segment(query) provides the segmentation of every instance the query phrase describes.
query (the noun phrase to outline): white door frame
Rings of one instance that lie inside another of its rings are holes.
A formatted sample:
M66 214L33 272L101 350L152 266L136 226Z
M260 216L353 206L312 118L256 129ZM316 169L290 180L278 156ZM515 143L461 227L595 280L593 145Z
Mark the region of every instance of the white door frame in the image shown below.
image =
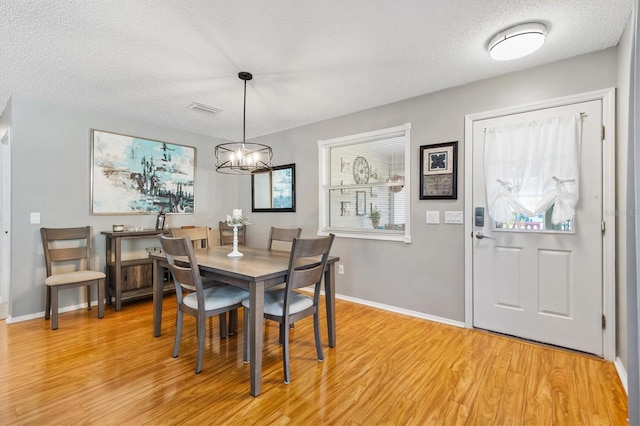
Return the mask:
M0 202L1 213L0 234L0 302L6 310L5 315L10 315L10 304L11 250L11 235L10 231L11 227L11 136L11 128L7 128L5 133L0 136L0 148L1 152L0 156L1 166L0 183L1 187L0 194L2 198Z
M602 204L603 218L606 222L606 230L603 236L603 278L603 313L606 318L606 327L603 333L603 351L605 359L613 361L616 355L615 344L616 335L615 262L615 191L615 87L518 106L472 114L465 116L465 254L465 328L473 328L473 243L472 239L473 223L472 205L473 165L473 122L481 120L542 109L595 100L602 100L603 124L606 129L602 152L603 170L603 195Z

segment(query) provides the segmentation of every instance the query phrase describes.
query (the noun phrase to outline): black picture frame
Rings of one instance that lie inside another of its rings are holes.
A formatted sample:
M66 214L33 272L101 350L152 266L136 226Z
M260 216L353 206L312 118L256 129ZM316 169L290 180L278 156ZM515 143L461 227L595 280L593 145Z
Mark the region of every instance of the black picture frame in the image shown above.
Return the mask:
M251 177L252 185L252 212L296 212L295 181L295 163L272 167L271 169L265 170L259 170L253 173Z
M420 146L420 190L419 197L421 200L434 199L457 199L457 149L458 141Z

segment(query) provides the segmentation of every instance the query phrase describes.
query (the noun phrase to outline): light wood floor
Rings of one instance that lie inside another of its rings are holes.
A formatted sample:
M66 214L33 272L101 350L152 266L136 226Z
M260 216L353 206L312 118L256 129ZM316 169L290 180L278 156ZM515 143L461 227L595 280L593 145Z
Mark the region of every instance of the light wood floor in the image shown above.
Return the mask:
M262 394L256 398L249 396L249 365L242 362L242 332L224 341L218 338L217 318L209 322L203 372L195 375L195 336L193 319L187 319L180 356L172 359L174 297L165 298L162 337L152 338L151 300L124 304L121 313L108 306L103 320L95 318L96 310L81 310L60 314L59 330L51 331L49 321L38 319L9 325L0 320L0 424L36 425L55 424L140 425L175 424L219 424L448 425L626 425L627 398L612 364L596 358L536 345L483 332L453 327L337 300L337 348L330 349L325 343L325 362L319 363L315 358L311 318L300 321L292 332L292 383L284 385L276 323L266 323Z

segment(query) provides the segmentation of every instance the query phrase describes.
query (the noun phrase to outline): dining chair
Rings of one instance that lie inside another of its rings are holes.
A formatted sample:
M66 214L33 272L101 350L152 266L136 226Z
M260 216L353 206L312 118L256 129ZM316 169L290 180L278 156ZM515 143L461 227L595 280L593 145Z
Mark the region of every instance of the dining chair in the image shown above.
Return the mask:
M220 245L233 245L233 227L228 225L225 221L219 221L219 225ZM238 245L245 245L246 224L238 227Z
M268 250L273 250L271 249L286 251L290 252L292 244L294 238L300 238L302 230L301 228L278 228L271 226L268 241ZM294 323L292 322L289 327L290 329L294 329ZM278 286L272 290L277 290L285 286Z
M197 375L202 369L206 325L205 319L212 316L219 315L221 322L226 318L225 314L240 307L242 301L250 295L246 290L227 285L216 285L204 288L195 256L193 245L189 237L173 238L160 235L159 237L162 248L166 256L173 278L176 291L177 307L176 333L172 357L178 358L183 326L183 317L185 313L196 318L197 348L196 366L195 371ZM176 257L181 257L177 262ZM225 327L221 326L221 330Z
M302 230L301 228L277 228L272 226L270 230L268 242L268 249L273 249L277 250L290 251L292 243L294 238L300 238Z
M170 228L169 231L171 237L176 238L181 238L189 236L195 249L209 247L209 227L203 226L200 227L188 226L187 227L175 228ZM226 338L228 334L234 335L237 324L238 314L236 309L229 313L229 327L227 331L226 321L219 321L221 338ZM203 286L205 288L215 285L227 285L216 281L205 275L201 275ZM226 318L226 314L221 314L221 318L224 317Z
M335 236L331 234L326 237L307 239L294 239L292 245L285 288L280 290L265 292L264 299L264 318L279 322L279 333L282 344L284 379L285 384L290 384L289 339L288 327L290 323L297 321L313 314L315 342L318 361L323 361L323 354L320 337L319 308L320 288L329 253ZM248 363L249 327L250 303L248 298L242 301L244 308L244 345L243 360ZM295 290L313 286L313 297L301 293Z
M205 226L201 226L199 227L192 227L170 228L169 231L171 237L176 238L182 238L188 236L191 240L195 248L209 248L209 228Z
M105 280L106 274L102 272L91 270L90 254L91 226L84 227L64 228L40 228L41 235L44 251L47 277L45 281L46 289L45 320L51 319L51 330L58 329L59 289L86 287L86 297L89 311L91 308L91 287L95 285L97 289L98 318L104 318L105 286Z

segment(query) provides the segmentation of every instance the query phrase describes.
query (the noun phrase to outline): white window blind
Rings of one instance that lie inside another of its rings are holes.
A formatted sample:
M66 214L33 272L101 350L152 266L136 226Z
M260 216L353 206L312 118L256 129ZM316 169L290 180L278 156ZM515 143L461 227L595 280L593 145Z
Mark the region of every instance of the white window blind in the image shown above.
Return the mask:
M320 153L320 224L319 235L333 233L339 236L392 240L410 242L409 225L409 167L410 123L402 126L318 142Z

